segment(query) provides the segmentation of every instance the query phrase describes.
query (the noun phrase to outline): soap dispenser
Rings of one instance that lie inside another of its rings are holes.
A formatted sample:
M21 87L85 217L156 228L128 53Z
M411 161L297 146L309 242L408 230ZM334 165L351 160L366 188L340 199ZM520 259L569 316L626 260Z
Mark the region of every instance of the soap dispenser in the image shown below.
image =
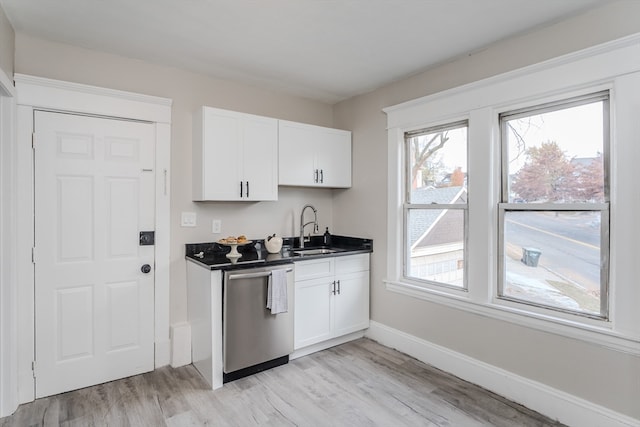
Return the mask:
M323 244L326 246L331 246L331 235L328 229L328 227L326 227L326 231L324 232L323 239Z

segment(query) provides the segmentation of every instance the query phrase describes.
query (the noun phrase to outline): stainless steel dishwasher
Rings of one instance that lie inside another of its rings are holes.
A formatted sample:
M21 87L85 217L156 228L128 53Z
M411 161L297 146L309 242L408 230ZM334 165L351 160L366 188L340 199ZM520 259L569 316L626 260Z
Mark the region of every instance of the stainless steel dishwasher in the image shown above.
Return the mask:
M294 332L294 319L293 307L294 295L293 264L274 266L225 271L223 282L223 381L227 382L280 365L287 363L289 355L293 352ZM286 313L273 314L266 307L268 282L272 270L286 269L288 309Z

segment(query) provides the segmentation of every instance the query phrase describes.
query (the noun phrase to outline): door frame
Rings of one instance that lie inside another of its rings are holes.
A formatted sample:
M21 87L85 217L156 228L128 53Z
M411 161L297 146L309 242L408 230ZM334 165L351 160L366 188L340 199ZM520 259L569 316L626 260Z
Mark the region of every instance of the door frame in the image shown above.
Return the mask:
M155 368L166 365L170 362L169 306L170 228L170 173L171 99L20 74L15 74L14 78L17 92L17 190L20 195L17 208L17 252L18 294L18 396L19 404L35 400L34 358L35 354L35 289L34 266L32 259L34 242L34 177L32 139L35 109L151 122L155 125L156 132L155 167L155 259L154 314Z
M0 253L0 418L9 415L18 407L17 388L18 332L17 321L18 317L17 296L18 287L17 282L17 259L15 254L17 235L14 228L18 214L16 207L17 199L17 180L16 155L17 145L15 137L16 111L16 92L11 79L0 68Z

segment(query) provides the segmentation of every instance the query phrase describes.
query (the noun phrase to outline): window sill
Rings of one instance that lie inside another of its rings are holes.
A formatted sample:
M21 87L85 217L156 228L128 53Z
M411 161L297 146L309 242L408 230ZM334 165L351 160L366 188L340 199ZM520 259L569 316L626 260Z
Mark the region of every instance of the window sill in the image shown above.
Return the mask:
M387 290L431 302L504 321L538 330L587 342L618 351L638 356L640 352L640 337L627 336L616 332L610 328L611 323L603 321L593 322L585 323L533 312L496 303L481 303L470 300L467 293L459 292L458 294L450 293L444 290L436 290L409 283L386 279L384 282Z

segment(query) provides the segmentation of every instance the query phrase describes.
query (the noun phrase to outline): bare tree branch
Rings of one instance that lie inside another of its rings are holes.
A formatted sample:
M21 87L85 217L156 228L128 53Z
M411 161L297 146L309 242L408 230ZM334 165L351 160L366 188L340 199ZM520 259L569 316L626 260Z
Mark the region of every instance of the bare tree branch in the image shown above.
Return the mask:
M424 166L429 158L435 153L442 148L449 139L447 131L434 134L421 148L420 139L417 137L412 140L412 145L414 162L412 168L412 183L416 178L418 173Z

